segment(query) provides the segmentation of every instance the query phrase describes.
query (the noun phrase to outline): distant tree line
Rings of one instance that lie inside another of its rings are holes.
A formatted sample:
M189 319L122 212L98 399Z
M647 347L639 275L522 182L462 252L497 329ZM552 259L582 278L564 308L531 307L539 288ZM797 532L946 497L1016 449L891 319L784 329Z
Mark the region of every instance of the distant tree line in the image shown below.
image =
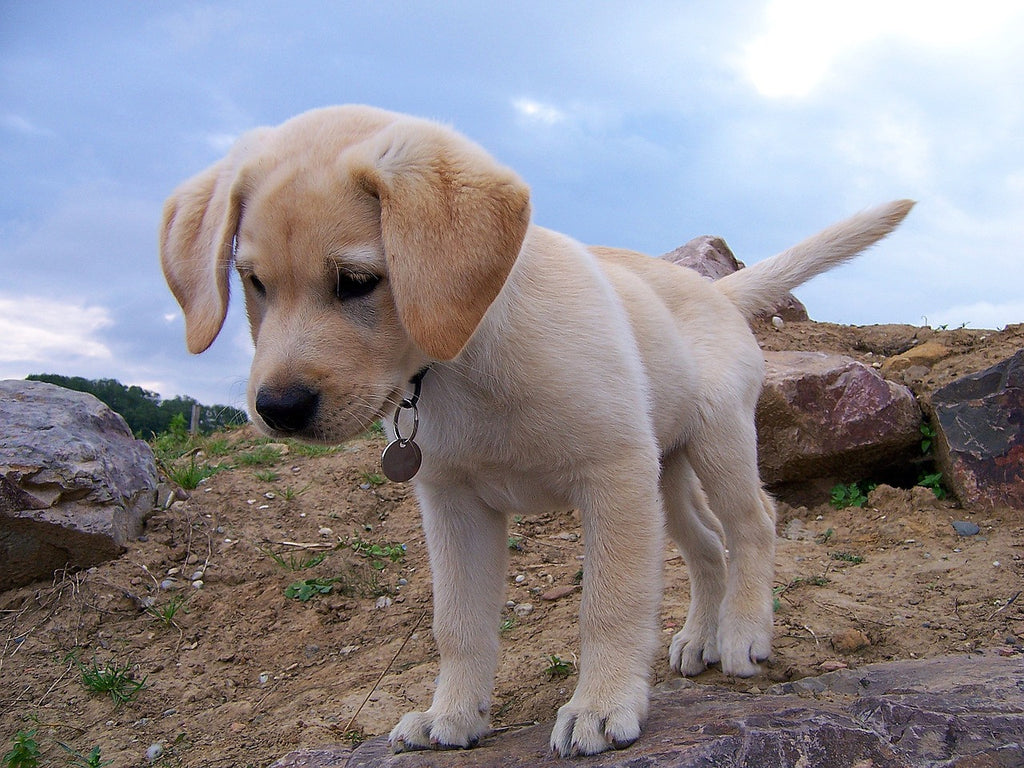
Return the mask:
M28 380L46 382L72 390L90 393L122 416L136 436L145 439L166 432L176 416L183 418L186 425L190 424L192 405L200 405L199 430L209 432L226 426L243 424L249 421L244 411L225 405L203 406L192 398L179 396L171 399L162 400L159 395L135 385L126 386L113 379L90 380L80 377L69 377L52 374L34 374L27 377Z

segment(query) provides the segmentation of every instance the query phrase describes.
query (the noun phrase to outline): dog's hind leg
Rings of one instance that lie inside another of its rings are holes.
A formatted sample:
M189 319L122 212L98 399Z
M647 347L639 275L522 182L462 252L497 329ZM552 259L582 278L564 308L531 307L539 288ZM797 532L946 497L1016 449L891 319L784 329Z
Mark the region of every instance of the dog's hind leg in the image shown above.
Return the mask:
M421 485L417 488L430 558L433 583L434 617L433 632L440 654L440 673L430 709L405 715L389 735L393 750L465 748L472 746L489 731L489 711L498 655L498 626L508 557L506 516L482 504L475 495L454 485L437 490Z
M773 615L772 600L775 542L775 513L773 501L762 488L757 468L756 437L753 415L736 406L729 408L718 408L707 417L688 447L688 454L712 509L724 528L728 553L728 576L718 624L718 647L723 673L742 677L758 673L758 662L768 658L771 648Z
M668 531L682 553L688 569L690 584L690 603L685 626L673 637L670 648L670 665L678 673L689 676L700 674L707 666L719 662L717 634L720 608L725 595L726 583L726 562L722 527L709 508L706 496L683 448L677 448L662 460L662 487Z

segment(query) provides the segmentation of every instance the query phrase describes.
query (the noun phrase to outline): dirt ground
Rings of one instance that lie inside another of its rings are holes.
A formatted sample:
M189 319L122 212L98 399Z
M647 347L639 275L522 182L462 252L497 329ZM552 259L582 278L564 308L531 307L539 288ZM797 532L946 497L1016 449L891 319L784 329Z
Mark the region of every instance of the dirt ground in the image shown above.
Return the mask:
M46 765L64 765L67 755L58 740L85 757L97 746L111 766L265 766L294 748L334 743L386 733L404 711L428 706L438 657L431 638L430 574L411 488L380 480L381 436L367 436L327 453L295 445L266 447L249 428L214 437L199 461L233 466L203 481L187 498L152 516L142 538L116 561L0 595L0 754L8 750L17 731L33 731ZM995 648L1008 655L1021 654L1024 635L1024 557L1024 511L965 509L925 488L877 487L864 508L833 509L826 484L801 496L802 506L779 501L775 653L758 678L731 681L712 669L696 680L757 693L776 682L874 662ZM574 687L579 574L583 556L578 513L540 510L509 525L508 602L501 627L502 651L492 714L497 728L550 720ZM853 327L791 322L778 331L766 324L758 333L766 349L821 349L876 363L930 338L948 346L949 356L928 368L902 373L919 395L1024 348L1024 325L1002 331L934 331L903 326ZM671 547L664 552L667 587L661 614L665 650L652 669L655 682L668 679L667 645L686 615L688 583L680 555ZM114 671L144 685L124 704L84 687L81 669ZM977 536L958 536L952 521L971 521L981 528ZM320 578L297 597L287 596L289 585Z

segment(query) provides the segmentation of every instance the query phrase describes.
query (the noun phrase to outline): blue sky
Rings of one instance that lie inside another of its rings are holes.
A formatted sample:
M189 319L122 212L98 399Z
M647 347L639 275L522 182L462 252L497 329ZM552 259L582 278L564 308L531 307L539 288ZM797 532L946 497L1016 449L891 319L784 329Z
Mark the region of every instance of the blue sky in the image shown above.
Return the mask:
M158 270L156 239L162 201L179 182L217 160L241 132L326 104L359 102L442 120L479 142L531 184L535 221L589 243L624 246L659 256L701 233L723 235L741 260L755 263L848 214L888 199L909 196L921 201L902 229L860 259L798 290L813 319L855 324L902 323L998 328L1024 319L1024 4L1017 2L730 0L719 2L490 2L459 0L424 2L63 2L3 0L0 14L0 379L42 372L117 379L170 396L189 393L204 402L242 405L251 346L239 303L212 349L195 358L184 349L182 317Z

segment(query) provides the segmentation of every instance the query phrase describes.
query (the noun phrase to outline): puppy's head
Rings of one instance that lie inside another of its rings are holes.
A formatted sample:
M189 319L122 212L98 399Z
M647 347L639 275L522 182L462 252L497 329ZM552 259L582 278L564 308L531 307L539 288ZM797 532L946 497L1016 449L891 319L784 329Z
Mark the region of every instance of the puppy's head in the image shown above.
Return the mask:
M430 361L454 359L463 348L504 283L521 248L529 222L529 193L522 181L465 138L436 124L364 107L338 107L309 112L274 128L257 130L239 140L225 159L181 185L165 203L159 253L166 280L185 313L187 347L195 354L207 349L219 332L227 312L231 264L241 277L255 350L248 390L249 410L257 424L269 433L336 443L360 432L393 407L405 392L409 378Z

